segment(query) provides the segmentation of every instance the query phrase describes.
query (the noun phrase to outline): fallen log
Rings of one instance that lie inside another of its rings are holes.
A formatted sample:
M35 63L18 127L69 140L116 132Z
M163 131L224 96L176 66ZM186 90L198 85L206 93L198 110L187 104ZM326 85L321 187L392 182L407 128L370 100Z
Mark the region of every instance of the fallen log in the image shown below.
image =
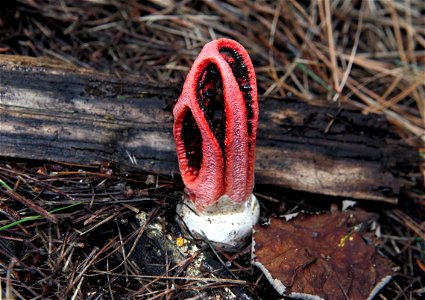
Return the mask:
M137 167L160 174L170 174L178 170L172 134L172 105L178 94L178 86L159 86L132 78L117 79L113 76L56 64L49 60L15 56L0 56L0 156L84 164L99 164L105 160L114 161L122 167L130 166L137 161ZM357 109L308 104L294 99L267 99L260 100L260 114L256 158L256 182L262 184L272 184L309 192L346 197L394 202L406 181L404 172L418 165L417 152L402 141L383 117L376 115L363 116Z

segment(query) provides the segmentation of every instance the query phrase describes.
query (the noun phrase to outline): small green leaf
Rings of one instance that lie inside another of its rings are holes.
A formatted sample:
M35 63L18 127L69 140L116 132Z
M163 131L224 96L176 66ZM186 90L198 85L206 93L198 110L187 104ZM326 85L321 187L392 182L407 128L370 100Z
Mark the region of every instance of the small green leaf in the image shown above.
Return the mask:
M37 220L43 218L39 215L35 215L37 216L31 216L25 217L21 219L16 221L9 224L3 225L5 226L0 227L0 231L13 227L25 222ZM49 213L53 213L61 211L78 205L82 204L82 202L77 202L66 206L62 207L51 210ZM0 178L0 182L2 185L5 184Z

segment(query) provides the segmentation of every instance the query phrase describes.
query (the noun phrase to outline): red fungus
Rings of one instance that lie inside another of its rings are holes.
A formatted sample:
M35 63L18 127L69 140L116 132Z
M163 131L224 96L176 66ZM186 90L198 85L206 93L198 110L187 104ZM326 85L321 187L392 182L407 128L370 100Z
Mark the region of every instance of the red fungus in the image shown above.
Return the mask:
M256 79L252 63L246 50L237 42L227 39L219 39L206 44L196 59L186 79L182 93L174 109L174 134L180 170L189 196L198 209L210 205L219 199L222 195L226 195L236 203L241 203L247 200L252 192L254 181L254 163L258 110Z

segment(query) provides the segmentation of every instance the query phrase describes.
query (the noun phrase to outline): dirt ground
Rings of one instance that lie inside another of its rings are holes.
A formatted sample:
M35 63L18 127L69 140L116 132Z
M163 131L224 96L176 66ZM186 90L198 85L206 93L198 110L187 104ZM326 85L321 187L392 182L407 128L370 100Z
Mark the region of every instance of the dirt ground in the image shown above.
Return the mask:
M361 109L366 114L384 115L404 142L418 151L422 164L404 174L414 183L402 188L396 205L358 199L358 206L379 216L380 238L376 246L380 254L388 258L397 268L394 278L377 294L376 299L420 299L425 293L425 262L424 121L425 8L421 0L391 1L299 1L293 0L271 1L264 0L192 1L156 0L141 1L109 0L3 0L0 7L0 53L52 58L68 64L110 74L119 78L132 75L146 81L181 86L194 59L206 42L219 37L229 37L242 43L251 55L256 71L260 98L273 97L294 97L305 103L317 99ZM124 169L111 162L95 166L0 157L0 299L280 299L260 270L251 265L251 246L248 242L236 253L221 251L195 241L180 228L175 209L184 189L180 176L150 174L136 167ZM261 224L266 224L270 217L301 211L312 213L329 211L332 204L341 205L342 198L291 190L287 187L257 185L254 190L262 204ZM176 264L170 246L181 242L192 247L192 254ZM43 210L35 214L32 206L21 199L27 199ZM199 256L204 256L203 264L192 270Z

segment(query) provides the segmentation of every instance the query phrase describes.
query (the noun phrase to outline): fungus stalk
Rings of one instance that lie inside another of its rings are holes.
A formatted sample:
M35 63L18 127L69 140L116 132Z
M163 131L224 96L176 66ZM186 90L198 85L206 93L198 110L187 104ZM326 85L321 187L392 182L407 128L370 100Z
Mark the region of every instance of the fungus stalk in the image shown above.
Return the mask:
M174 135L180 171L186 188L186 199L178 207L178 213L194 236L204 236L209 240L227 249L236 247L251 234L253 225L259 220L259 204L252 193L254 182L254 166L258 108L256 80L253 65L245 49L237 42L227 39L219 39L206 44L195 61L187 77L181 94L173 111L174 117Z

